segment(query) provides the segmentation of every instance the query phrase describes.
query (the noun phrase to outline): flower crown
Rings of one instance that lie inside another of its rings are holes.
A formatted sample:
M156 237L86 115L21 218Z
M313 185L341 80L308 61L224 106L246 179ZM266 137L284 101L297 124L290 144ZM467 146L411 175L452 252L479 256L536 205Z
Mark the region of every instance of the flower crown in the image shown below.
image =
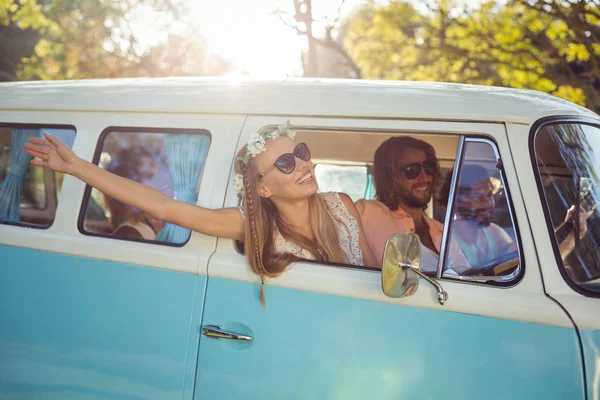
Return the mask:
M285 124L280 126L274 130L265 130L261 132L253 133L248 140L246 152L242 157L238 157L235 162L240 161L246 166L247 166L250 160L262 153L266 150L266 143L281 136L286 136L293 140L297 132L290 130L290 121L288 120ZM233 185L239 194L243 193L244 185L242 174L237 174L233 179Z

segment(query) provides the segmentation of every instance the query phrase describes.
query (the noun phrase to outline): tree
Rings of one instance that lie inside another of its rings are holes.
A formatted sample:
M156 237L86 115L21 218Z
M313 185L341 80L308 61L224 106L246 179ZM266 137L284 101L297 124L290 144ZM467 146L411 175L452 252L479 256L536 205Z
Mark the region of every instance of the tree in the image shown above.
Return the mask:
M292 0L294 8L293 14L278 9L274 12L284 24L295 30L298 36L307 38L307 50L302 56L303 73L304 77L337 77L334 71L344 69L339 75L350 75L345 77L362 78L362 73L339 39L344 34L338 35L342 29L340 25L340 11L346 0L341 0L336 16L328 21L323 21L325 27L323 36L316 35L313 29L314 20L312 10L312 0Z
M0 80L14 80L18 79L17 72L21 59L32 54L39 39L39 31L48 29L51 23L43 14L40 7L35 1L25 0L20 2L8 1L4 0L0 2Z
M587 106L596 110L600 109L598 60L600 49L598 42L599 4L578 0L514 0L504 3L492 0L481 4L478 8L460 10L448 0L432 0L426 10L416 10L414 3L395 1L384 7L366 6L345 22L346 34L344 44L366 78L445 81L484 84L541 90Z
M185 19L186 12L182 0L147 0L143 2L132 0L115 1L101 0L0 0L0 47L4 52L0 66L0 80L108 78L112 77L221 74L233 70L232 64L208 52L205 40ZM157 32L165 32L159 43L152 46L144 45L132 25L138 13L152 15ZM169 29L175 25L179 26L178 33Z

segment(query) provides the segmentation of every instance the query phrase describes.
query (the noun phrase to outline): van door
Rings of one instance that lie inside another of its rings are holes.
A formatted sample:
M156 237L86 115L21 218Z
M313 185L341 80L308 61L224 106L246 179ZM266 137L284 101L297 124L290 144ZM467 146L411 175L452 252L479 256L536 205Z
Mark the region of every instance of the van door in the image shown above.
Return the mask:
M532 188L524 192L532 225L541 228L535 230L534 236L544 278L544 284L547 294L563 306L577 326L585 363L587 391L589 400L600 398L600 320L598 311L600 307L600 180L600 119L555 117L542 119L531 128L517 125L509 125L510 140L517 160L535 160L532 166L524 162L518 165L522 186Z
M441 284L449 296L444 305L439 304L434 287L423 280L413 296L398 299L387 297L382 293L380 271L362 267L298 261L277 279L269 279L265 288L266 308L259 301L259 279L250 272L245 260L233 241L219 239L216 251L210 262L203 326L208 335L201 335L196 386L196 398L288 399L293 398L445 398L452 399L485 398L489 399L584 398L581 362L576 333L570 320L558 305L545 296L531 234L510 156L504 124L422 121L361 120L317 118L291 118L297 132L296 142L306 142L311 149L321 191L345 191L355 200L373 197L370 172L374 150L389 137L409 135L431 144L437 152L441 172L455 174L452 182L461 182L462 176L454 164L477 164L492 172L504 194L503 203L496 201L498 214L495 223L514 235L513 242L517 244L517 264L492 276L446 276L446 266L454 248L446 227L442 241L447 255L427 273ZM251 117L246 121L239 147L258 129L284 123L286 118ZM432 220L438 218L447 223L452 220L432 200L424 212ZM236 206L239 201L231 185L226 196L226 206ZM488 158L497 151L506 156L502 171L496 171L500 160ZM215 330L228 337L213 338Z
M0 225L0 398L134 398L155 399L192 398L208 261L216 245L216 239L163 223L150 216L107 197L72 177L58 174L45 182L37 169L16 176L28 163L21 151L24 134L38 135L50 127L58 138L65 122L71 123L75 137L73 148L78 155L114 173L151 186L180 200L215 208L222 207L227 180L244 117L121 113L29 113L11 111L0 115L0 120L28 123L0 128L0 140L14 144L9 174L0 175L24 186L24 199L32 198L33 207L17 204L17 219ZM30 209L55 203L43 201L42 195L56 196L59 206L51 211L51 218L43 221ZM42 178L29 188L26 180L39 174Z

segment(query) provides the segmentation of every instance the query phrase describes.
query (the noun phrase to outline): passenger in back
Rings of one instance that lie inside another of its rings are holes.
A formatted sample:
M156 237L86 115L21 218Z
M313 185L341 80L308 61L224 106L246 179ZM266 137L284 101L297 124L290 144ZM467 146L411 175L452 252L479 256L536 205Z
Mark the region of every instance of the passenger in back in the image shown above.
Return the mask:
M382 263L386 242L391 235L402 232L415 232L422 242L422 258L421 269L425 272L435 273L442 240L443 224L427 216L424 211L431 200L433 192L441 182L440 168L434 148L426 142L410 137L393 137L381 144L375 152L373 167L374 182L377 200L360 200L355 203L359 213L368 243L378 263ZM469 264L460 249L453 249L454 258L450 268L458 274L469 269Z
M455 215L452 226L451 236L457 243L471 266L478 266L500 256L517 250L516 244L511 237L502 227L492 222L495 212L495 204L494 195L497 190L487 170L480 165L474 164L466 164L461 167L460 178L458 183L454 207ZM451 181L451 173L446 178L440 193L439 203L444 207L448 204Z

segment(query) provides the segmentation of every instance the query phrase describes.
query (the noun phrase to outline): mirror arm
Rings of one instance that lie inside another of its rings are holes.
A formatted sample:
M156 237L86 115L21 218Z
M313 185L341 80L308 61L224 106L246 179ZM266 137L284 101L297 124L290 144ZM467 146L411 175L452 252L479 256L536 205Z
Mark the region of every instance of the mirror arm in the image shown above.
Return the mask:
M448 298L449 297L447 292L443 290L442 286L436 281L424 274L419 270L413 267L410 262L399 262L398 264L401 268L405 269L409 269L427 281L435 287L437 291L437 295L440 305L444 305Z

